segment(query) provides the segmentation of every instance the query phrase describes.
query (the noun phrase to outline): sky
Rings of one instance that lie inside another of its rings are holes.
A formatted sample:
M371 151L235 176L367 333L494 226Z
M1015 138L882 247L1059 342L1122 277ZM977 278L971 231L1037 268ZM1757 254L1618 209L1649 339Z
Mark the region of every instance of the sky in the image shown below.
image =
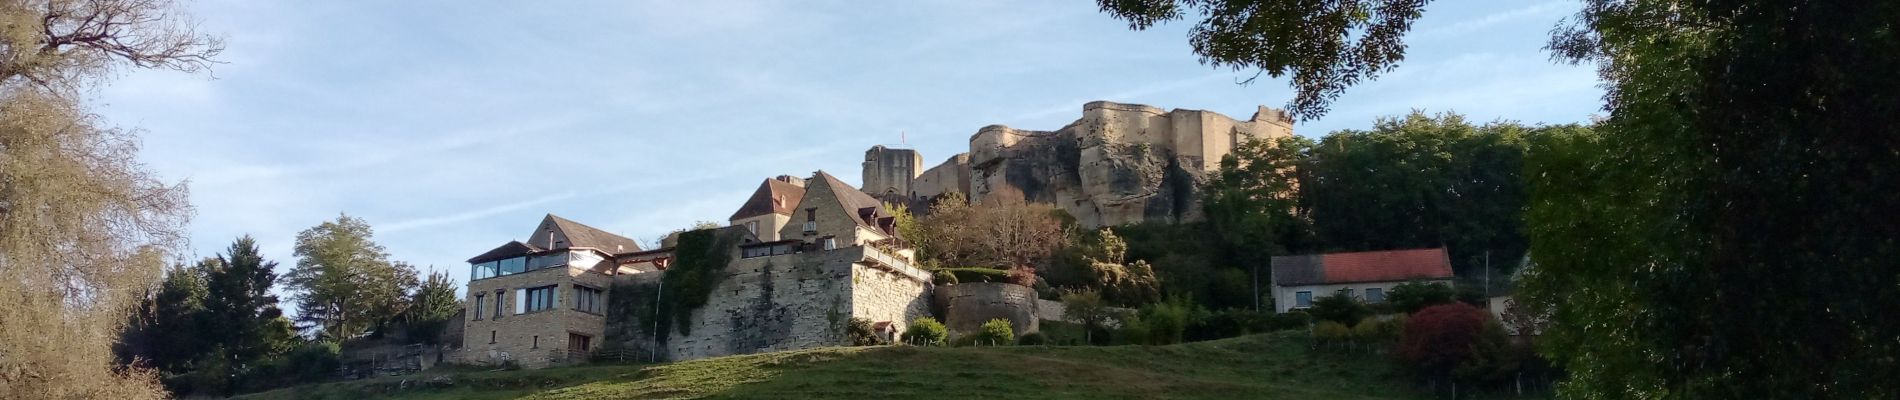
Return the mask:
M201 31L224 37L227 48L209 75L156 70L126 71L89 96L95 110L111 125L142 130L142 161L165 180L188 182L193 206L189 258L215 255L241 235L253 235L282 274L297 262L291 251L296 233L343 214L366 219L393 259L467 280L466 259L511 240L524 240L549 212L645 242L698 221L723 222L766 177L823 170L856 185L864 151L875 144L919 149L929 166L966 150L968 137L985 124L1051 131L1079 118L1083 102L1103 100L1212 111L1245 120L1261 105L1283 108L1292 93L1281 78L1238 84L1255 73L1202 66L1186 41L1193 21L1177 21L1139 32L1099 10L1093 1L601 1L597 2L409 1L264 2L247 0L201 0L185 4ZM1408 36L1407 58L1396 70L1348 90L1322 119L1300 123L1295 133L1315 137L1340 129L1367 129L1379 117L1453 110L1476 122L1509 120L1532 124L1585 122L1600 111L1602 92L1592 66L1553 63L1542 48L1553 25L1581 7L1574 1L1481 0L1431 3Z

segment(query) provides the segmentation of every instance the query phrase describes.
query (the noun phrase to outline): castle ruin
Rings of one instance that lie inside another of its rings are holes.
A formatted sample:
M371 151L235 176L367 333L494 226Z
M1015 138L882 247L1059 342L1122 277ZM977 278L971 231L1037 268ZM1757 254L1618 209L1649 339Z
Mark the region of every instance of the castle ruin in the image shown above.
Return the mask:
M1023 201L1051 204L1066 211L1085 227L1114 226L1142 222L1183 222L1200 220L1199 191L1207 173L1218 168L1219 160L1245 140L1274 140L1292 136L1292 121L1283 111L1262 106L1249 120L1240 121L1212 111L1175 109L1168 111L1145 105L1097 101L1084 104L1082 118L1055 131L1022 130L1000 125L985 126L970 138L970 150L924 170L922 156L915 150L875 146L868 150L863 165L863 191L920 211L935 197L954 192L963 194L972 201Z

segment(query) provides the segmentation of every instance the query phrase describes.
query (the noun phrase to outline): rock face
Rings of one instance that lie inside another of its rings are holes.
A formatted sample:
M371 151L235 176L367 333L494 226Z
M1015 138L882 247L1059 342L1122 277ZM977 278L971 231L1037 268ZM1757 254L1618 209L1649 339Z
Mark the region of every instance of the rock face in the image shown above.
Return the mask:
M1214 112L1195 110L1164 110L1151 106L1098 101L1084 104L1082 118L1055 131L1020 130L1000 125L985 126L971 137L969 150L923 172L914 172L922 157L914 150L876 147L867 152L864 190L890 201L909 202L914 210L934 197L953 192L963 193L973 201L1025 201L1051 204L1063 209L1089 228L1151 221L1175 222L1200 220L1199 188L1208 172L1217 169L1219 160L1245 140L1291 137L1292 122L1282 111L1261 106L1249 121L1239 121Z

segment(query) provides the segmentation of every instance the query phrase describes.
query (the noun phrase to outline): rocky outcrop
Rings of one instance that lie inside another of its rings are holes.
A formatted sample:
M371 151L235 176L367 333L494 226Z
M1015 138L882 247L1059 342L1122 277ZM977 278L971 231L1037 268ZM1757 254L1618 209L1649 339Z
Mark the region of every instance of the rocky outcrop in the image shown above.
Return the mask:
M1200 220L1199 188L1208 172L1217 168L1219 160L1243 140L1283 138L1292 135L1291 120L1280 110L1263 107L1248 121L1239 121L1214 112L1195 110L1164 110L1150 106L1099 101L1084 104L1082 118L1055 131L1020 130L998 124L984 127L971 137L969 151L900 183L903 172L871 169L905 162L866 162L866 177L879 176L874 193L887 193L886 200L906 200L916 204L949 192L961 192L974 201L1025 201L1051 204L1063 209L1087 227L1111 226L1148 221L1172 222ZM918 175L930 175L926 184L916 184ZM872 151L888 155L888 150L877 148ZM913 151L902 155L921 158Z

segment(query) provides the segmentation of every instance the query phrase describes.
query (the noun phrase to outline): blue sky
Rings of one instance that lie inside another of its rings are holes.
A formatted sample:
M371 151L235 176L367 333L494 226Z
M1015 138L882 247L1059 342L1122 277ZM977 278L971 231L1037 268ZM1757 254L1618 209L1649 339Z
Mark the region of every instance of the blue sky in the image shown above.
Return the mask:
M244 0L202 0L188 5L202 30L226 37L228 48L212 75L132 70L91 95L97 111L114 125L144 130L142 160L168 180L188 180L196 213L191 225L193 254L209 257L240 235L253 234L283 271L296 262L290 252L295 233L343 213L367 219L394 259L467 277L465 259L509 240L523 239L548 212L644 241L697 221L723 221L761 179L778 174L807 175L820 168L856 184L865 148L900 143L900 133L933 164L967 148L967 137L986 124L1049 130L1076 119L1086 101L1107 100L1221 112L1244 120L1257 105L1282 106L1291 94L1281 79L1236 85L1254 73L1200 66L1187 45L1188 20L1134 33L1087 1L638 1L569 2L415 1L260 2ZM1416 110L1460 112L1477 121L1580 122L1599 112L1602 92L1591 67L1553 64L1541 49L1553 24L1577 10L1576 2L1442 1L1430 6L1409 37L1408 59L1394 72L1347 91L1324 119L1299 125L1302 135L1369 127L1375 118Z

